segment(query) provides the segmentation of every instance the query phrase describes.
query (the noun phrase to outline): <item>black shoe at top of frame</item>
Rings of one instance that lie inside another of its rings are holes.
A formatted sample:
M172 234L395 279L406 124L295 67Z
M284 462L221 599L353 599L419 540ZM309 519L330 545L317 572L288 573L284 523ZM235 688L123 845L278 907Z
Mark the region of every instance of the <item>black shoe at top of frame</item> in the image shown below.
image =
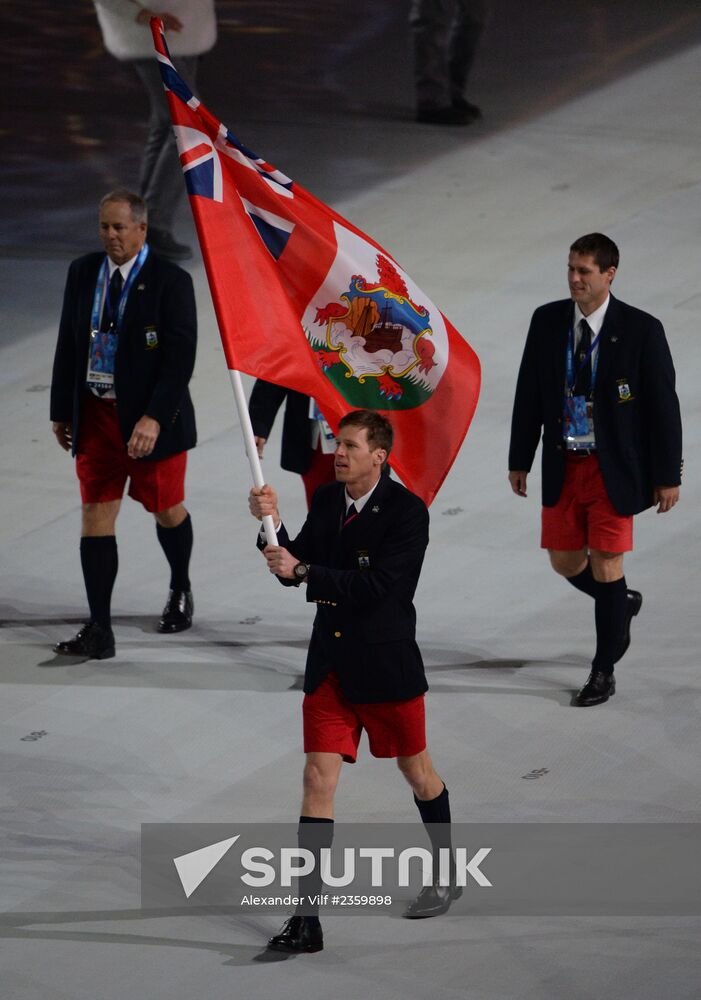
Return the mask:
M167 601L157 628L158 632L167 634L183 631L191 627L194 608L194 604L191 591L175 590L170 590Z
M93 659L107 659L115 656L115 638L111 628L102 626L95 622L89 621L81 628L73 639L59 642L53 648L54 653L61 655L86 657Z
M280 932L269 939L267 947L271 950L292 953L313 953L323 950L323 933L319 921L310 922L308 918L301 916L293 916L286 921Z
M147 233L147 240L150 248L155 253L161 256L174 261L178 261L190 259L193 255L190 247L184 244L178 243L170 232L156 228L149 227Z
M585 684L574 698L573 704L578 707L589 707L604 703L616 692L616 683L613 674L607 674L601 671L592 670Z
M623 634L619 653L614 662L618 662L626 653L630 645L631 639L631 624L632 620L640 611L643 601L642 594L638 591L628 589L626 596L626 604Z
M462 98L454 98L452 101L453 108L456 108L471 116L471 120L477 120L482 118L482 113L480 108L476 105Z
M452 105L440 108L418 108L416 114L416 121L420 123L455 126L464 126L469 124L475 120L475 116L464 108Z
M428 886L424 886L417 898L410 903L403 915L405 918L412 919L428 918L441 915L448 911L453 901L461 896L463 891L462 887L453 885L444 886L435 883Z

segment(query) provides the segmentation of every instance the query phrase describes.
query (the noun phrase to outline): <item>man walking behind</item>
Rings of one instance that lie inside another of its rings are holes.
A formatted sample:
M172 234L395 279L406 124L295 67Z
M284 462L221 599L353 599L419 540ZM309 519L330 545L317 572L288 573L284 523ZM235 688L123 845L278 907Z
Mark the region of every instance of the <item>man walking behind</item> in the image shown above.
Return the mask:
M196 445L195 416L188 388L194 365L197 333L194 292L191 277L178 266L151 253L146 242L147 211L144 199L122 187L105 195L100 204L99 229L105 253L91 253L73 262L69 269L55 355L51 391L51 425L59 446L75 455L82 502L81 561L91 618L73 639L57 643L55 653L105 659L115 655L115 641L111 626L111 595L117 572L116 520L127 479L130 495L155 516L158 539L171 568L170 592L157 630L168 634L191 626L193 606L188 570L193 540L191 518L183 503L187 450Z
M615 692L614 665L629 647L631 622L642 606L642 594L627 587L623 564L625 552L633 548L633 516L656 503L658 514L671 510L678 500L682 463L682 434L673 363L662 325L656 318L620 301L609 293L619 262L619 250L609 237L596 232L577 239L569 249L568 272L570 298L539 307L533 315L519 372L512 418L508 479L514 493L525 498L527 479L542 432L542 547L548 550L552 568L595 602L596 649L589 678L573 700L580 707L604 704Z

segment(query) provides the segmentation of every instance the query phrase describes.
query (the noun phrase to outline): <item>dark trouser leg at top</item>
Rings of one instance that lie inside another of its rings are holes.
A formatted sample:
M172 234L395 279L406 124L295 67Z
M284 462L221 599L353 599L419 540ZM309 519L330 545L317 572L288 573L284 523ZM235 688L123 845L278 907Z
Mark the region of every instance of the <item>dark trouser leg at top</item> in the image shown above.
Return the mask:
M484 13L482 0L412 0L409 18L412 31L414 48L414 67L418 121L450 125L466 125L480 116L480 110L465 99L464 90L483 26Z
M319 909L318 897L322 892L322 882L320 866L320 853L322 848L330 848L333 840L334 821L330 819L304 816L300 816L298 831L298 842L300 849L309 850L314 856L315 863L313 872L298 879L297 894L303 901L298 905L294 916L287 920L280 932L269 940L268 947L272 950L288 952L315 952L323 949L323 935L318 915Z
M449 66L452 106L471 108L477 118L481 115L479 108L466 101L466 87L469 74L475 58L479 42L485 26L486 13L484 0L457 0L449 45L450 59Z
M433 873L433 884L424 888L406 910L403 916L412 919L436 916L446 912L453 901L462 895L462 888L455 885L455 867L452 855L451 816L448 789L444 786L442 792L432 800L421 800L414 796L415 802L430 839L434 854ZM449 853L449 880L451 884L444 886L440 885L440 850Z
M130 61L147 94L150 109L149 132L142 160L139 181L139 192L147 201L149 212L149 227L170 232L176 208L183 199L185 194L180 163L171 120L158 64L155 59L139 59ZM174 60L175 67L191 88L195 87L198 57L179 57Z
M183 260L193 256L190 248L176 241L171 232L176 209L181 202L185 192L179 158L171 121L158 64L155 59L136 59L131 62L146 91L150 105L149 133L142 160L139 183L139 192L147 202L149 214L147 240L154 251L173 260ZM194 91L198 56L182 56L173 60L176 69Z

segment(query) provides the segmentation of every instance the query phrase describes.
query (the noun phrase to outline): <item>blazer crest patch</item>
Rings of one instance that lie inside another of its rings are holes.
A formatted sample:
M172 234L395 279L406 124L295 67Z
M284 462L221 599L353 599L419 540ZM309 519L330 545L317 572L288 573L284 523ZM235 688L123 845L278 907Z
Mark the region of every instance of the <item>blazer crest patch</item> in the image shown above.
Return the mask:
M631 392L628 382L624 379L617 380L618 402L622 403L631 401L635 398Z

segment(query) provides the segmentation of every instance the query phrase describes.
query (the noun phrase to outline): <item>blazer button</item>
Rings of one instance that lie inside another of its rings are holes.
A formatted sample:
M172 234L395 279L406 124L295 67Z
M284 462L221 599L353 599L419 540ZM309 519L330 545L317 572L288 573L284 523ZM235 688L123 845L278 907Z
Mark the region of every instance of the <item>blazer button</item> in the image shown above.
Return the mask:
M334 637L339 638L343 635L342 634L340 631L335 631L334 633Z

